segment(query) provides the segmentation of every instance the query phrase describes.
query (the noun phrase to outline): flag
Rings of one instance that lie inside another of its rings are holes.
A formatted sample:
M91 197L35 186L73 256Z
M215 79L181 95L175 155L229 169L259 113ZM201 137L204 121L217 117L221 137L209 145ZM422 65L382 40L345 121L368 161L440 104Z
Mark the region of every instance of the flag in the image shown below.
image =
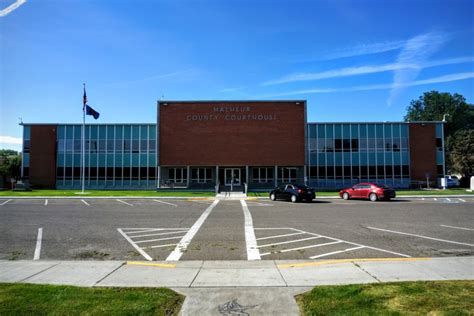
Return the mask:
M96 111L91 107L89 105L85 104L86 111L86 115L90 115L94 117L94 119L98 119L100 115L100 113Z
M87 97L85 87L84 85L83 101L83 110L84 112L87 102Z

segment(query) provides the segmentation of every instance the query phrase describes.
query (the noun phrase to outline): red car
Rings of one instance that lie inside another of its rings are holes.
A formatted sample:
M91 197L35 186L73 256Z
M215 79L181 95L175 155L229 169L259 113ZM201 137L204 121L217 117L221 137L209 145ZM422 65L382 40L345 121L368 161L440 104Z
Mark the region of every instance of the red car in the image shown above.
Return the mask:
M384 185L378 185L374 183L359 183L350 188L342 189L339 193L340 197L346 200L353 199L368 199L374 202L378 200L389 200L396 197L395 190Z

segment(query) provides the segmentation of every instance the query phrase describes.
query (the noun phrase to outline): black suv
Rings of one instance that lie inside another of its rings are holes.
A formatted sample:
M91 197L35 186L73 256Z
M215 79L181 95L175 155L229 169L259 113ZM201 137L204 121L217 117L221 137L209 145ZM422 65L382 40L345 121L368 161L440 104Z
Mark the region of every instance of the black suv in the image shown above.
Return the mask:
M270 192L269 196L272 201L279 199L292 200L290 201L294 203L298 201L305 200L310 203L316 197L314 189L309 187L305 185L295 184L282 184L274 189Z

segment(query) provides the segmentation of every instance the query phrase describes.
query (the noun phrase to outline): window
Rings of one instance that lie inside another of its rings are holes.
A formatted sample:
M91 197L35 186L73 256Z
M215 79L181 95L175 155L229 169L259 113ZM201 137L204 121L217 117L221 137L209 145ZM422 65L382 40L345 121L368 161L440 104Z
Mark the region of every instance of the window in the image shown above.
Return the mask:
M213 182L212 173L212 168L195 168L191 169L191 181L195 183L202 183Z
M354 152L358 152L359 150L359 140L357 139L353 139L351 140L352 150Z
M280 169L279 174L279 181L282 182L294 182L296 179L296 168L292 168L284 167Z
M271 168L253 168L253 174L252 181L256 183L269 183L273 182L274 178L274 169L270 167Z
M436 138L436 146L438 151L442 151L443 149L442 139L440 138Z
M171 168L169 169L168 170L168 180L175 183L182 183L186 182L187 178L187 169L185 168Z

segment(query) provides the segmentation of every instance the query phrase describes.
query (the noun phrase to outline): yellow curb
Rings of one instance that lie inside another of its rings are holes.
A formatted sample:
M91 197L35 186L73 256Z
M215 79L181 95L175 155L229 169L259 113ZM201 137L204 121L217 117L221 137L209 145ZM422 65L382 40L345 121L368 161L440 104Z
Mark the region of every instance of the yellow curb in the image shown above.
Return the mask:
M214 200L214 198L212 197L198 197L194 198L189 198L186 200L190 201L199 200L197 201L201 200L205 201L210 200Z
M340 263L357 262L377 262L400 261L414 261L431 260L431 258L367 258L365 259L341 259L312 262L297 263L289 264L281 264L276 266L279 268L290 268L299 267L316 266L334 264Z
M258 198L256 197L249 197L245 198L245 200L258 200Z
M150 263L138 261L127 261L126 265L134 265L149 266L165 268L175 268L176 266L176 264L172 264L154 263Z

